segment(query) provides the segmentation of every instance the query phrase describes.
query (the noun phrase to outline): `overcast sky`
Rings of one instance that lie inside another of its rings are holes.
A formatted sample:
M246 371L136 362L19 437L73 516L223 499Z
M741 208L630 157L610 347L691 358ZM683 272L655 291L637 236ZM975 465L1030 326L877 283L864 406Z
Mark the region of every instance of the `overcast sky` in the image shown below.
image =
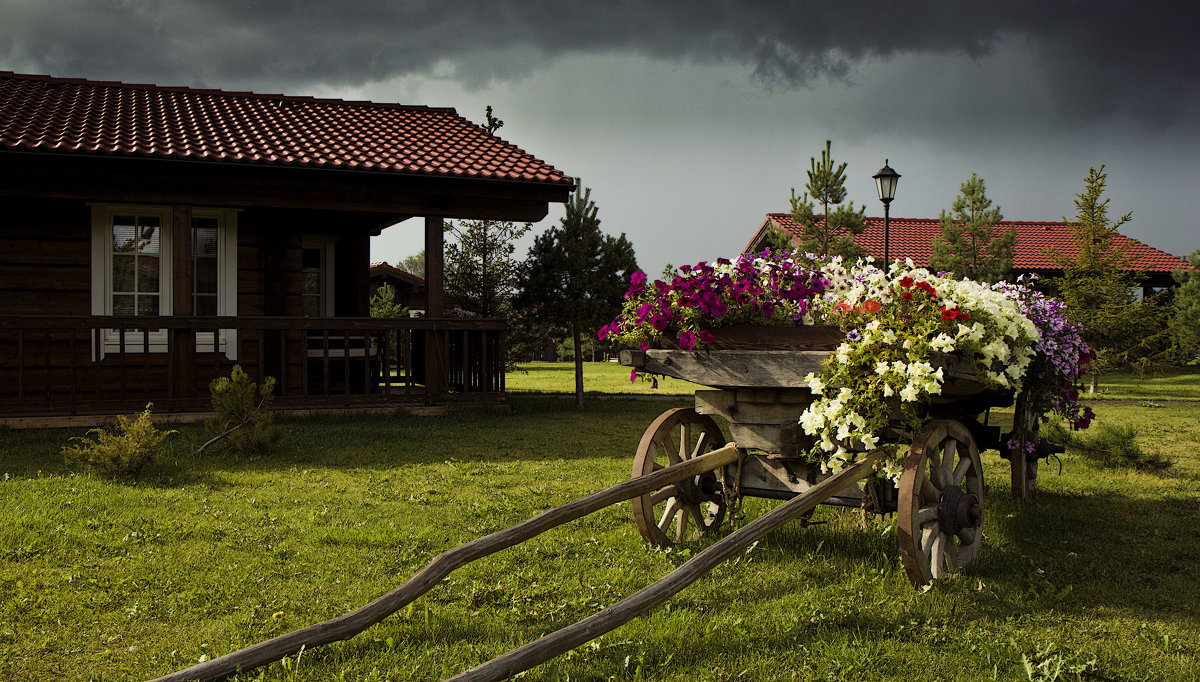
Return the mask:
M1200 247L1194 204L1200 177L1200 52L1191 43L1200 11L1194 3L1088 2L786 2L498 0L405 2L192 0L0 0L0 71L444 106L480 123L489 103L505 124L499 135L591 186L604 230L629 236L643 268L655 275L664 267L737 254L767 212L786 211L791 187L802 188L810 161L831 138L835 160L847 162L849 198L873 216L883 213L871 177L887 159L902 176L892 216L933 217L950 206L962 181L976 171L1008 220L1057 220L1074 215L1073 201L1090 167L1107 164L1112 215L1134 212L1123 233L1179 256ZM395 262L421 248L419 220L387 229L372 246L373 259ZM561 219L563 209L555 204L535 233Z

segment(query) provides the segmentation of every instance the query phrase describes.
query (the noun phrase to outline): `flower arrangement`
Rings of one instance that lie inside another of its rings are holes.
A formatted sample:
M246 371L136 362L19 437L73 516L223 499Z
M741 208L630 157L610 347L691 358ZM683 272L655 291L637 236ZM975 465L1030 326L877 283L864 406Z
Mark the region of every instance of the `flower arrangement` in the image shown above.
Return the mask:
M876 448L881 430L899 413L901 421L916 421L929 396L941 394L944 372L932 362L934 353L955 353L971 362L983 384L1002 389L1019 389L1025 372L1034 358L1039 331L1013 298L971 280L948 280L921 269L895 263L888 275L866 260L847 268L836 258L825 269L831 280L823 306L824 317L847 330L846 340L837 347L821 374L808 376L809 387L818 398L803 412L800 422L805 433L818 439L812 455L825 471L838 471L852 461L856 450ZM889 478L898 479L903 464L899 453L883 463L881 472Z
M649 348L671 334L680 348L693 349L713 341L712 328L740 324L777 325L810 323L809 310L827 285L827 280L812 258L792 253L772 254L767 251L755 256L744 255L734 260L718 259L715 264L701 262L694 266L667 269L663 279L648 284L645 273L638 271L633 274L622 311L613 321L598 331L599 340L611 339L625 345Z
M800 427L817 442L809 456L826 471L838 471L854 460L854 452L876 447L887 424L898 417L916 427L929 397L941 393L945 377L936 355L953 353L971 364L982 384L998 389L1019 391L1026 382L1038 413L1054 412L1068 419L1075 428L1087 428L1092 412L1079 406L1076 386L1090 354L1076 327L1066 322L1063 305L1020 283L989 286L965 279L956 281L914 266L911 260L893 263L888 274L866 259L848 266L838 257L825 262L810 255L767 253L668 271L668 280L647 284L644 273L636 273L620 316L599 331L599 337L646 348L672 333L681 348L694 349L714 340L709 329L732 324L836 324L847 334L820 371L805 378L816 398L801 415ZM883 475L896 481L902 471L902 456L898 451L881 466Z

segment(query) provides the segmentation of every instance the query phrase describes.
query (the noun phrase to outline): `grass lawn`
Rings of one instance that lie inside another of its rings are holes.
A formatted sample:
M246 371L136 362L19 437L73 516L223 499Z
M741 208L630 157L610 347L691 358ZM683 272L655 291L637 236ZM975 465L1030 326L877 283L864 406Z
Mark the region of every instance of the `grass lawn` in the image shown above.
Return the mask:
M111 480L65 467L58 450L78 430L0 431L0 680L148 679L356 608L403 582L436 554L628 477L636 441L657 413L690 400L592 399L580 414L569 399L536 394L554 383L531 374L509 376L510 405L432 417L386 415L284 420L280 446L272 455L195 458L176 438L161 461L134 483ZM648 614L523 676L528 680L926 680L1029 679L1026 663L1066 679L1196 679L1200 638L1200 411L1151 394L1144 405L1096 404L1098 420L1136 425L1144 444L1176 459L1165 474L1113 468L1071 454L1043 465L1036 502L1019 508L1009 501L1008 465L991 452L983 454L989 494L984 549L971 569L926 591L913 591L899 562L894 522L831 507L816 512L822 526L787 525ZM642 544L626 506L614 506L461 569L411 606L357 637L236 677L241 680L441 680L612 604L672 570L712 540L661 551ZM750 499L746 514L756 517L775 503Z
M695 390L706 388L680 379L665 377L658 378L657 385L651 380L640 379L635 382L630 382L631 370L615 362L584 362L583 366L585 394L653 396L681 396L690 398ZM506 389L511 394L536 393L568 393L573 395L575 390L574 375L575 368L572 362L535 362L521 365L506 376Z
M1085 394L1084 398L1091 398L1097 400L1200 401L1200 366L1191 366L1171 369L1142 376L1126 373L1105 375L1100 378L1097 392L1093 394Z

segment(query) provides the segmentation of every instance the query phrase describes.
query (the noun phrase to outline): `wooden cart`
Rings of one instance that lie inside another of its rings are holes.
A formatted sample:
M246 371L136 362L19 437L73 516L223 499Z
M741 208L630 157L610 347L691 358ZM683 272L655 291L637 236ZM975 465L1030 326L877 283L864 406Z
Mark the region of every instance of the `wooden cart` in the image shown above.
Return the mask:
M612 630L671 597L727 559L784 524L807 517L818 504L863 505L865 490L870 509L898 512L900 550L909 579L918 586L970 563L979 549L983 519L984 490L979 447L1001 447L1010 438L1037 442L1037 415L1028 413L1024 397L985 389L963 363L950 356L938 358L947 379L941 395L929 405L918 433L906 433L896 423L884 437L909 448L899 486L858 485L886 453L881 447L862 454L856 462L835 474L825 475L798 456L808 446L797 421L812 398L802 378L819 367L841 339L841 332L825 326L796 329L752 328L726 334L724 349L699 351L657 350L622 352L621 362L649 373L669 375L714 387L696 392L696 407L665 411L646 430L636 451L632 478L537 515L524 522L444 552L400 586L355 610L161 677L156 682L219 679L318 646L347 639L414 601L458 568L615 503L631 501L637 526L647 540L662 545L716 528L739 496L778 498L784 502L717 541L656 582L597 613L453 677L451 682L484 682L515 675ZM1036 457L1013 457L1014 497L1026 499L1036 483ZM1016 399L1015 433L1004 435L977 417L991 407L1011 405ZM727 419L733 442L728 442L713 416ZM1043 442L1034 455L1051 451Z
M622 351L619 361L644 373L667 375L713 388L695 392L695 407L667 410L646 429L635 455L632 474L635 478L725 446L727 441L714 416L728 422L730 438L744 455L739 460L632 501L634 520L643 538L657 546L694 538L717 527L742 496L787 500L808 493L829 476L801 457L814 443L801 429L798 418L814 399L803 377L819 370L843 337L836 327L761 327L729 330L715 349ZM946 376L942 392L924 408L921 428L914 434L896 420L884 431L882 445L904 444L909 449L898 485L868 481L830 492L820 503L865 508L876 513L898 513L899 550L909 579L918 586L968 565L977 554L982 537L984 490L980 449L996 448L1012 462L1013 498L1027 500L1036 485L1037 458L1053 451L1038 435L1039 415L1028 413L1026 396L984 387L967 363L954 355L940 355L933 359ZM986 420L990 407L1009 407L1017 402L1013 432L1003 434ZM1011 440L1039 443L1034 455L1011 457L1006 444Z

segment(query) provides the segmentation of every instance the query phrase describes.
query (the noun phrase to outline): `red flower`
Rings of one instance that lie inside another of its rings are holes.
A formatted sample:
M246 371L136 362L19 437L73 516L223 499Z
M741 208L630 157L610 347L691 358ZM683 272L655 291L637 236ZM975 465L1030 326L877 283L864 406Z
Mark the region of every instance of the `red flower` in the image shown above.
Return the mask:
M900 285L905 288L912 288L914 280L909 276L905 276L899 280Z
M941 310L942 318L948 320L953 320L959 317L959 311L956 309L952 309L944 307Z
M901 293L901 298L906 301L913 301L914 298L911 292L906 291Z
M872 314L879 312L882 308L881 302L874 299L869 299L863 304L862 309L865 313Z
M852 308L846 301L842 301L834 306L834 312L846 312L852 310Z

